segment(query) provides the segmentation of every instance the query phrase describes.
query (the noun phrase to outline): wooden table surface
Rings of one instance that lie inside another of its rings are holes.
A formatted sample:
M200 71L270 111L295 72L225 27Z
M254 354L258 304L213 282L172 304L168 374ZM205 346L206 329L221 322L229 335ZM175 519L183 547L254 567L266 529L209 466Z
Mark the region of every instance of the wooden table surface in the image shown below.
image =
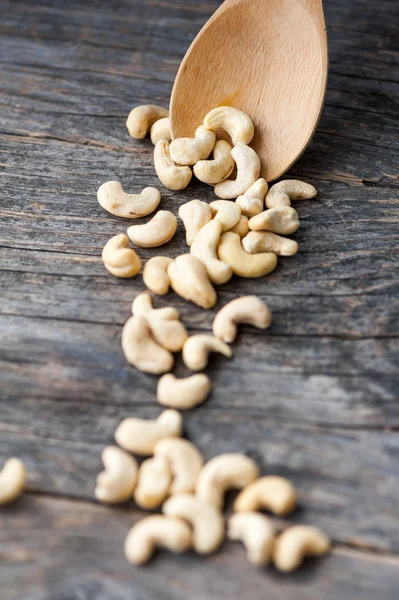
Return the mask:
M28 493L0 513L0 595L2 600L215 600L219 599L350 600L391 600L399 598L399 459L397 243L398 155L398 6L396 0L325 0L329 39L330 69L326 106L311 146L288 175L315 183L320 199L300 204L299 254L281 259L275 273L258 281L235 279L220 289L217 308L206 313L171 294L156 303L177 305L190 331L209 331L215 310L233 297L255 292L270 305L275 321L266 334L245 327L234 347L234 360L213 356L208 370L215 388L207 404L184 415L185 432L208 458L225 451L245 452L257 459L264 473L287 475L299 489L300 506L290 521L319 525L335 540L331 556L312 562L292 576L282 576L273 569L258 570L247 563L242 546L226 542L215 556L200 558L191 553L180 558L161 552L147 568L133 568L124 560L122 544L129 527L144 514L133 507L107 508L94 502L93 489L103 447L112 442L115 426L126 416L156 417L161 411L155 400L156 378L138 372L126 364L120 348L120 335L134 296L144 288L141 277L123 282L107 274L99 257L107 238L126 229L126 222L105 213L97 203L96 190L103 181L118 179L131 191L158 184L153 167L151 142L129 139L124 122L133 105L154 102L167 106L176 70L191 40L219 3L215 0L67 0L2 0L0 25L1 347L0 461L14 455L23 458L29 471ZM175 211L189 198L214 199L212 190L196 182L181 194L162 189L162 207ZM176 237L161 251L174 257L185 250L182 224ZM141 250L145 260L155 251ZM177 373L185 373L179 358Z

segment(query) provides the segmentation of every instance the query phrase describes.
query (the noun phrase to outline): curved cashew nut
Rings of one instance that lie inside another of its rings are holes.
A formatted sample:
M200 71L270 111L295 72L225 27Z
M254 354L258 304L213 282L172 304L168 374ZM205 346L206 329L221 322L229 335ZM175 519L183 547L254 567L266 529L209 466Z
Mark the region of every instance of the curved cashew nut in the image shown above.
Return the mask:
M168 517L161 515L153 515L144 518L133 527L129 532L125 540L124 549L126 558L130 563L139 565L147 562L152 556L156 547L160 547L165 548L176 554L182 553L190 548L192 544L192 534L190 528L185 522L173 517Z
M193 528L193 544L194 550L200 554L208 554L213 552L222 544L224 537L224 520L220 511L214 506L206 501L191 494L179 494L168 499L163 506L162 510L165 515L180 518L189 522Z
M212 214L210 206L205 202L198 200L193 200L180 206L178 214L182 221L186 230L186 243L190 247L195 237L202 227L212 219Z
M173 261L173 259L165 256L156 256L149 259L145 264L142 276L143 277L143 281L147 288L152 292L159 295L164 295L168 293L170 286L170 282L167 273L167 268Z
M273 208L285 206L290 206L292 200L304 200L314 198L317 194L317 190L310 184L297 180L283 180L273 185L270 189L266 197L266 208Z
M129 454L116 446L107 446L102 453L102 459L105 469L97 476L97 484L95 490L95 496L99 501L107 503L121 503L131 499L133 496L133 492L137 481L138 469L137 461Z
M246 278L256 278L267 274L274 270L277 265L277 258L275 254L271 253L248 254L242 247L239 235L231 232L227 232L222 235L218 248L218 255L221 260L229 264L236 275Z
M210 352L217 352L229 358L232 356L232 348L220 340L211 335L205 334L198 334L189 337L184 344L182 354L183 361L187 367L193 371L199 371L205 369L208 363L208 359Z
M242 245L245 251L252 254L263 252L272 252L279 256L290 256L295 254L298 250L298 243L294 240L287 238L285 238L271 232L263 231L251 231L246 235L242 241Z
M204 120L204 126L213 130L222 129L229 134L234 145L239 144L249 144L253 137L254 133L254 126L252 121L247 114L235 108L227 106L221 106L210 111L206 116Z
M100 186L97 192L97 198L100 205L108 212L116 216L130 219L143 217L153 212L159 205L161 198L160 192L154 187L145 187L140 194L129 194L124 191L122 185L117 181L108 181Z
M151 330L147 321L144 317L136 316L132 316L125 324L122 331L122 348L127 361L141 371L154 374L159 374L171 371L173 367L174 361L173 355L156 342L152 336Z
M277 208L272 208L264 211L253 217L249 221L249 229L256 231L262 230L271 231L278 234L288 235L297 231L300 225L297 211L289 206L285 206Z
M243 216L251 217L263 211L265 197L268 189L268 185L265 179L260 178L246 191L244 195L240 195L235 202L240 206Z
M207 184L212 185L219 183L229 177L233 170L235 165L234 159L231 155L232 146L224 140L220 140L215 143L213 150L213 160L201 160L197 162L193 168L194 174L199 180Z
M161 456L167 460L172 471L173 477L169 492L172 495L180 493L191 492L195 489L196 480L203 466L203 459L198 449L191 443L185 439L171 438L160 440L155 446L154 451L154 456Z
M195 257L189 254L185 254L177 257L168 267L168 274L172 288L178 295L187 300L193 302L202 308L208 309L216 305L217 295L210 281L206 270L203 264Z
M141 268L141 261L135 250L128 248L129 238L124 234L118 234L110 239L105 245L102 252L102 258L104 265L108 272L117 277L126 278L132 277L138 274Z
M226 453L215 457L208 462L201 471L197 479L196 492L197 496L206 500L220 509L223 509L224 500L224 496L227 490L234 488L242 488L257 478L259 474L259 470L255 462L250 458L244 455L236 453Z
M179 319L179 312L173 307L165 307L158 309L153 309L152 298L148 292L142 292L136 296L132 304L132 314L136 316L144 316L148 321L171 320L175 320Z
M158 120L152 125L150 133L150 139L154 146L160 140L165 140L169 142L171 141L170 119L167 117Z
M197 374L186 378L180 379L176 378L173 374L165 374L159 380L157 388L157 400L162 405L182 410L191 409L203 403L208 396L211 390L211 383L207 375L203 374Z
M270 310L265 303L255 296L243 296L231 301L219 310L214 319L212 328L215 337L227 343L231 343L235 340L237 333L237 324L243 323L251 325L260 329L266 329L271 325L272 317Z
M243 489L237 497L234 504L234 510L237 512L247 512L256 511L262 509L268 510L277 515L282 516L286 515L292 512L295 508L297 500L297 496L295 488L291 482L285 478L278 476L264 476Z
M239 238L243 238L249 233L248 217L241 215L240 219L236 225L229 230L230 231L239 235L241 237Z
M17 499L23 493L26 483L27 475L24 463L19 458L10 458L5 462L0 474L0 505L5 505L10 503Z
M169 211L162 210L157 212L151 220L142 225L135 225L128 228L127 233L130 239L138 246L148 248L157 247L166 243L171 240L175 233L177 228L177 220L173 213Z
M259 177L261 165L259 157L251 147L241 144L234 147L231 153L237 167L237 176L235 180L228 179L217 184L214 189L215 193L219 198L226 199L234 199L243 194L252 186Z
M130 136L136 139L143 139L150 130L152 125L158 120L162 118L168 117L168 110L156 105L140 105L131 110L127 119L126 124Z
M192 172L189 166L176 166L170 156L169 143L167 140L162 139L157 142L154 149L154 166L159 179L166 187L172 190L181 190L187 187L192 177Z
M167 497L172 478L172 473L168 463L163 457L159 456L147 459L141 464L138 475L138 479L136 488L134 492L134 499L137 505L144 509L151 510L156 508L162 504Z
M191 245L190 253L201 261L207 271L209 278L214 285L221 285L230 280L233 274L231 267L218 259L217 250L222 232L222 223L214 218L200 229Z
M231 541L241 541L247 550L247 558L249 562L255 565L266 565L270 562L276 534L275 529L272 523L268 518L261 514L253 512L239 513L234 514L229 518L227 536Z
M273 550L273 562L277 569L284 572L290 572L298 568L302 563L306 556L321 556L325 554L329 551L331 546L330 541L326 534L316 527L301 525L297 525L287 529L279 536L275 542Z
M155 447L158 442L165 438L173 438L182 436L183 426L183 422L181 414L175 410L166 410L161 413L157 419L151 420L132 417L124 419L119 425L115 432L115 440L121 447L130 452L142 456L152 455Z
M219 221L222 225L222 231L224 232L230 229L236 225L239 221L241 216L241 209L238 205L233 202L225 200L218 200L210 203L209 207L210 206L212 213L214 219Z
M179 319L179 313L174 307L166 307L159 309L152 308L152 300L150 294L143 292L134 299L132 306L132 313L136 316L142 316L147 320L154 338L163 348L172 352L179 352L182 348L184 343L188 337L188 333L185 327Z
M207 159L211 152L215 144L216 134L202 125L197 128L194 138L183 138L175 139L170 145L170 155L173 161L177 164L185 166L190 166L194 165L201 160Z

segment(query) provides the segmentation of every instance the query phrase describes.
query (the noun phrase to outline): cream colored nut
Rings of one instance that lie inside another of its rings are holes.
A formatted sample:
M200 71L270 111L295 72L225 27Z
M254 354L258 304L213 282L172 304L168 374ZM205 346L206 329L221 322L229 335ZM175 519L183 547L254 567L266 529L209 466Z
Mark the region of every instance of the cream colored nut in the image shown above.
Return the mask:
M152 298L148 292L142 292L136 296L132 304L132 314L136 316L144 316L149 322L163 320L175 320L179 319L179 312L173 307L165 307L158 309L153 309Z
M159 374L171 371L173 367L174 361L173 355L167 350L157 343L153 337L150 327L145 317L133 316L125 323L122 333L122 348L127 361L141 371L154 374Z
M213 130L221 129L227 132L230 136L233 144L249 144L253 137L254 133L254 126L252 121L247 114L235 108L227 106L220 106L210 111L206 116L204 120L204 126Z
M194 491L197 478L203 466L203 459L198 449L191 443L185 439L169 438L164 439L157 443L154 449L154 455L163 457L168 461L173 475L173 479L169 491L171 495Z
M152 510L160 506L164 501L168 495L169 488L172 480L172 473L167 460L160 456L147 459L141 464L138 475L138 479L136 488L134 492L134 499L137 505L144 509Z
M241 215L240 219L236 225L229 230L230 231L239 235L241 237L239 238L243 238L249 233L248 217Z
M237 176L235 180L228 179L216 185L214 189L215 193L219 198L226 199L235 199L246 192L250 186L255 183L259 176L261 166L259 157L253 149L245 145L239 145L234 147L231 153L237 167Z
M310 184L297 180L283 180L273 185L270 189L266 197L266 208L275 208L285 206L290 206L292 200L304 200L314 198L317 194L317 190Z
M119 181L110 181L101 185L97 193L97 198L100 205L108 212L116 216L131 219L143 217L153 212L159 205L161 198L160 192L156 188L150 187L144 188L140 194L129 194L124 191Z
M180 379L176 378L173 374L165 374L159 380L157 388L157 400L162 405L182 410L191 409L203 403L208 396L211 390L211 383L207 375L203 374L197 374L186 378Z
M218 259L217 250L222 232L222 223L215 219L205 224L197 234L191 246L190 253L202 262L206 269L211 282L216 285L221 285L230 280L233 274L231 267Z
M193 200L180 206L179 211L179 216L183 222L186 232L186 243L190 247L195 237L202 227L212 219L212 214L210 206L205 202L197 200Z
M151 142L155 145L160 140L165 140L169 142L171 141L170 119L167 117L158 120L152 125L150 133Z
M27 476L26 469L24 464L19 458L10 458L5 462L0 474L0 505L5 505L12 502L22 495L25 488Z
M260 329L266 329L271 325L272 317L270 310L265 303L255 296L244 296L232 300L219 310L214 319L212 328L215 337L227 343L231 343L235 340L237 333L237 325L243 323L251 325Z
M213 150L213 160L202 160L197 162L193 168L194 174L199 180L209 185L214 185L226 179L233 171L235 164L234 160L231 154L232 147L229 143L223 140L220 140L215 143Z
M179 138L171 142L170 147L170 156L175 163L184 166L190 166L194 165L201 160L207 159L211 152L215 144L216 136L213 132L201 125L197 128L194 138Z
M276 533L275 528L270 520L264 515L254 512L249 512L245 513L238 513L234 514L229 518L227 536L231 541L241 541L247 550L247 558L249 562L255 565L266 565L270 563Z
M288 235L297 231L300 225L297 211L291 207L287 206L279 208L274 208L266 210L259 214L253 217L249 221L249 226L250 230L258 231L261 230L271 231L278 234Z
M259 473L259 469L253 459L241 454L235 453L227 453L215 457L208 462L201 471L197 479L196 492L198 496L214 505L219 509L223 508L225 494L229 489L236 488L240 489L247 485L258 477Z
M179 554L188 550L192 544L192 533L189 526L182 520L172 517L168 517L161 515L153 515L144 518L135 525L129 532L126 538L124 546L124 550L126 558L130 563L138 565L146 563L152 556L157 547L164 548L174 553Z
M102 453L102 459L105 470L98 475L96 488L94 493L97 500L106 503L121 503L126 501L132 499L134 489L136 485L138 472L138 465L136 460L129 454L116 446L107 446Z
M199 371L205 369L208 363L208 357L211 352L217 352L229 358L232 356L232 348L220 340L211 335L205 334L198 334L189 337L184 344L182 354L183 361L188 368L194 371Z
M168 110L156 105L141 105L136 107L130 112L126 122L126 125L129 132L130 136L136 139L143 139L148 133L155 122L162 118L168 117Z
M169 211L162 210L157 212L151 220L142 225L135 225L128 228L127 233L130 239L137 245L141 247L150 248L161 246L171 240L175 233L177 228L177 218Z
M152 292L159 295L164 295L168 293L170 286L170 282L167 273L167 268L173 261L173 259L165 256L156 256L149 259L144 266L143 275L143 281L147 288Z
M318 557L324 555L329 551L331 546L330 541L327 535L319 529L315 527L302 525L297 525L287 529L279 536L275 542L273 550L273 562L277 569L284 572L290 572L300 567L306 556Z
M268 189L268 185L265 179L260 178L242 195L237 198L236 203L240 206L243 215L250 217L254 216L264 210L264 201Z
M294 240L287 238L285 238L271 232L263 231L252 231L247 234L242 241L242 245L245 251L252 254L263 252L272 252L279 256L293 256L298 250L298 243Z
M156 144L154 150L154 166L159 179L166 187L172 190L181 190L187 187L191 180L193 174L189 166L177 166L170 157L169 144L168 140L159 140Z
M176 293L183 298L194 303L202 308L208 309L216 305L217 295L210 281L205 267L197 258L189 254L185 254L177 257L174 261L168 268L168 275L170 280L171 286Z
M274 515L283 516L289 514L295 509L297 496L295 488L291 482L285 478L278 476L264 476L246 487L237 497L234 504L234 510L237 512L249 512L263 509L271 511Z
M240 207L236 204L230 201L224 200L218 200L210 203L209 207L210 206L214 219L218 220L222 225L223 231L224 232L230 229L236 225L240 219L241 215L241 211Z
M121 447L130 452L142 456L153 455L156 444L163 439L170 438L181 437L183 429L183 422L181 414L175 410L166 410L161 413L157 419L151 420L132 417L124 419L119 425L115 432L115 440Z
M277 265L277 258L275 254L271 253L250 254L244 251L239 235L231 232L227 232L222 235L218 248L218 255L220 260L227 263L231 266L233 273L241 277L248 278L256 278L267 274L274 270Z
M193 529L193 549L200 554L209 554L215 551L222 544L224 537L224 520L220 511L214 506L206 501L191 494L179 494L168 499L165 503L162 508L163 513L168 516L177 517L189 522Z
M150 325L154 338L162 347L174 353L181 351L185 342L189 336L185 327L180 320L159 320L161 321L151 322Z
M141 268L141 260L135 251L129 247L128 249L129 239L125 234L118 234L110 239L105 245L102 252L102 258L104 265L108 272L117 277L124 278L128 278L133 277L138 274Z

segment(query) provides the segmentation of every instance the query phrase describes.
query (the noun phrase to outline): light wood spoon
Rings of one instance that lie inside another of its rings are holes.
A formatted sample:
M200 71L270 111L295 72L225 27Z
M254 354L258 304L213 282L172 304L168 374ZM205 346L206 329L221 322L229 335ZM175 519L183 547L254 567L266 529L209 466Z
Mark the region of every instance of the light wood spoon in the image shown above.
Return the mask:
M172 138L191 137L209 110L222 105L233 106L249 114L255 124L255 136L251 144L261 158L263 175L269 182L282 175L297 160L311 140L321 113L325 95L327 76L327 44L322 0L225 0L196 37L183 59L173 87L170 110Z

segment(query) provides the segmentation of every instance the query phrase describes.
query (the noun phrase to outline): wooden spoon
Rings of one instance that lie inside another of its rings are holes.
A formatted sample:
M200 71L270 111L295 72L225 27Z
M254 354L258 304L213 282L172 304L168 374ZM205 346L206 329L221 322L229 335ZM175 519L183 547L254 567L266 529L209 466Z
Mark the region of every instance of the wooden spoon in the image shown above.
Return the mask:
M191 137L209 110L222 105L234 106L249 114L255 124L255 135L251 144L261 158L263 175L269 182L282 175L297 160L311 140L321 113L325 95L327 76L327 44L322 0L225 0L196 37L183 59L173 87L170 110L172 138Z

